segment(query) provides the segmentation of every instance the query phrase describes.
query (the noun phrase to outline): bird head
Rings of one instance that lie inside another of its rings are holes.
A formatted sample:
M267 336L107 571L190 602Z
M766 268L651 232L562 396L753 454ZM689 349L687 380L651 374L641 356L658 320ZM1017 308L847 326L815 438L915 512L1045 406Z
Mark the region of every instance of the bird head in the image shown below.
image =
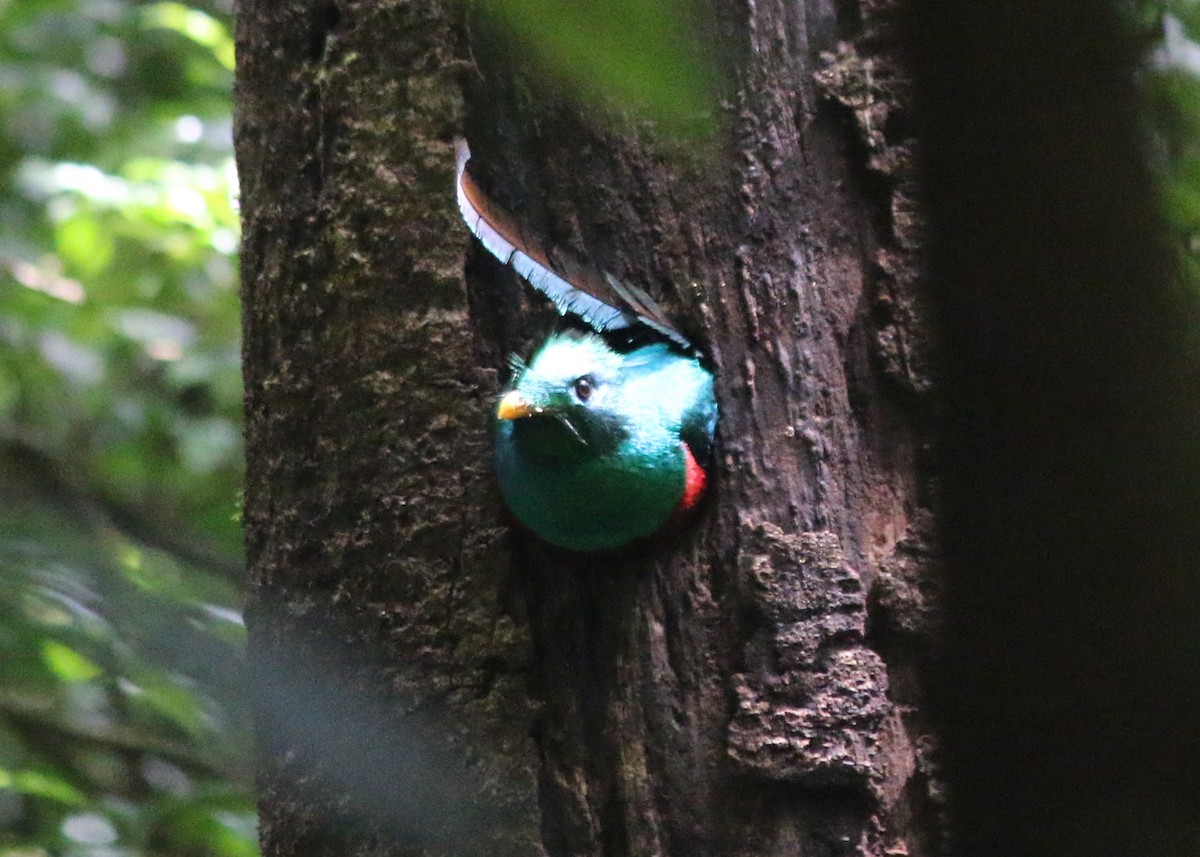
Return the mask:
M552 335L526 365L516 364L517 371L510 390L501 397L496 414L502 428L535 441L530 445L550 458L581 458L602 454L617 445L626 434L623 406L626 356L613 351L600 336L570 332Z

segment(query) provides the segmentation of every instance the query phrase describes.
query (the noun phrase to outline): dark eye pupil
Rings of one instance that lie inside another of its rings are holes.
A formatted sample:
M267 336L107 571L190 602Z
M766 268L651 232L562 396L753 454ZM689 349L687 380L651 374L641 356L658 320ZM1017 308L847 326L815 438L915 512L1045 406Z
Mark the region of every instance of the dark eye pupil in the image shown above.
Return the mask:
M575 394L581 402L586 402L591 397L594 387L594 381L588 376L582 376L574 381L573 386Z

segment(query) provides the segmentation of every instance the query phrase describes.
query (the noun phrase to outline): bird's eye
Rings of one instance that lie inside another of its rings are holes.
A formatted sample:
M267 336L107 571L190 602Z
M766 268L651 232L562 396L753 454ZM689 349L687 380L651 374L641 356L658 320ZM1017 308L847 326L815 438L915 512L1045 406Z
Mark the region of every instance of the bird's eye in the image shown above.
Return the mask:
M595 388L595 379L589 375L585 375L576 379L573 383L572 388L579 401L585 403L589 400L593 393Z

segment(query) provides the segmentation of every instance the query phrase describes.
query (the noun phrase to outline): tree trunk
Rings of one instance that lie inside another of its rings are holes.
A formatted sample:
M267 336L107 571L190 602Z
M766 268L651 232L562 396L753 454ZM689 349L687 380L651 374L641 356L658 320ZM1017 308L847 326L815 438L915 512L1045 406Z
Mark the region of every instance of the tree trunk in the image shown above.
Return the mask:
M240 12L237 141L243 196L251 649L261 677L261 836L266 857L379 854L736 856L933 854L938 848L938 808L919 690L932 609L929 475L921 455L930 408L925 320L914 290L920 242L903 78L891 53L896 36L885 4L714 1L702 25L728 71L719 141L708 152L677 152L636 124L610 124L538 82L545 75L504 45L480 11L434 0L357 3L246 0ZM698 524L666 546L602 556L566 555L508 528L489 473L488 427L508 351L527 353L548 312L478 249L470 247L454 206L452 138L466 132L488 191L539 231L661 298L712 358L722 414L711 504Z

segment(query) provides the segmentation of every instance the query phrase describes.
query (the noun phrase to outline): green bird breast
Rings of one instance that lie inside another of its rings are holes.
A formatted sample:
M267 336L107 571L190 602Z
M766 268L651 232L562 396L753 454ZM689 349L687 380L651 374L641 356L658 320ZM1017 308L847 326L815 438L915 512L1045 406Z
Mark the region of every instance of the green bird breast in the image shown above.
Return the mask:
M497 469L502 495L516 518L552 544L580 551L611 549L658 531L682 499L685 479L684 451L677 436L672 445L666 436L650 443L628 441L605 454L579 458L561 458L543 454L544 447L561 447L563 428L550 417L538 417L501 424L498 438Z
M519 375L498 410L495 465L499 484L507 505L519 521L548 542L571 550L590 551L616 548L657 532L672 516L684 497L689 455L684 441L709 443L716 417L711 375L693 359L676 354L663 345L648 346L624 355L613 351L598 336L561 334L551 337Z

